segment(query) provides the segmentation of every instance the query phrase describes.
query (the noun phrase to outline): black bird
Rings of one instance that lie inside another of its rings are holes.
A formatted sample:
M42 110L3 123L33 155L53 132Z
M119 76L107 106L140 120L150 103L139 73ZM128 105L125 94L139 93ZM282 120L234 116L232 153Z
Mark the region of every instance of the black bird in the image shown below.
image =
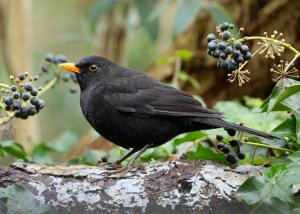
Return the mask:
M62 68L75 73L81 90L80 103L84 116L94 129L101 135L112 142L126 149L133 148L130 152L122 158L115 162L119 164L135 152L139 151L137 155L129 162L129 164L135 161L146 149L164 144L172 138L182 133L191 131L224 128L225 130L240 131L271 139L276 139L278 137L228 122L223 120L221 113L203 107L200 102L187 93L172 87L163 84L143 73L118 65L111 61L101 56L92 55L84 57L76 63L65 63L58 65Z

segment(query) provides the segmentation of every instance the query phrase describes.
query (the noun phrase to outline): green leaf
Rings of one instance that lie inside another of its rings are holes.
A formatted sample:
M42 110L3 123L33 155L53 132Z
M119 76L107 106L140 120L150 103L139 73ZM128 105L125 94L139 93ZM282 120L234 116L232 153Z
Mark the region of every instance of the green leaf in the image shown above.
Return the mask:
M206 136L206 134L199 131L193 131L195 132L190 132L186 134L182 134L185 136L181 137L182 135L179 136L179 138L175 138L174 141L174 145L177 146L183 143L190 142L195 142L197 140L202 138Z
M206 145L201 144L203 143L198 143L198 145L196 151L191 151L187 153L188 159L193 160L207 160L216 161L222 163L227 163L225 155L223 153L219 153L215 152L215 150L210 147Z
M159 18L159 17L168 7L172 1L173 0L165 0L163 1L158 3L158 6L157 6L153 9L148 17L147 22L151 22L150 23L155 20Z
M174 57L159 57L156 62L156 64L160 65L163 64L172 63L176 60L175 59Z
M237 199L238 200L245 203L249 205L252 205L257 203L262 200L261 195L261 190L264 186L266 183L266 181L261 177L254 177L254 176L249 178L240 186L235 194L235 196Z
M173 37L175 37L186 30L193 22L196 18L201 8L201 1L199 0L179 0L177 5L177 9L176 10L173 24L172 28L173 33Z
M100 18L110 12L120 1L116 0L96 0L96 2L95 3L91 5L89 13L89 18L93 24Z
M189 61L192 57L193 56L193 52L185 49L181 50L176 50L175 53L176 56L181 58L181 59L185 61Z
M278 111L282 111L297 110L299 109L300 101L300 92L299 94L300 87L300 83L297 81L289 79L284 79L280 81L279 81L274 88L271 93L271 94L262 105L262 108L261 106L263 112Z
M235 23L233 18L229 11L228 11L221 5L218 3L209 1L207 2L201 2L201 5L202 7L207 9L212 16L216 23L222 23L226 21L233 24ZM234 35L236 35L238 34L238 30L235 26L233 30L232 30Z
M69 151L72 147L74 145L77 143L77 137L74 133L70 132L65 132L60 135L60 136L55 139L49 144L47 145L50 147L54 150L61 153Z
M290 137L296 139L297 139L296 132L296 119L294 115L290 115L292 116L288 118L282 123L274 129L273 129L272 133L273 132L282 136Z
M288 162L276 164L271 167L264 170L263 176L252 177L247 180L241 185L236 194L236 198L240 201L244 202L253 207L255 213L264 213L268 210L271 211L267 213L292 213L296 210L300 208L299 203L296 203L296 199L293 192L293 185L300 184L300 165L299 161L300 153L298 152L290 156L289 158L292 162Z
M1 150L2 150L9 154L13 156L21 159L25 161L28 161L28 158L26 153L24 149L21 144L15 142L10 140L5 141L1 142L0 146Z
M300 150L298 151L297 151L292 154L288 156L288 160L289 159L294 162L299 162L300 164Z
M189 82L193 87L197 88L199 87L199 83L195 78L191 76L187 73L186 72L181 70L182 71L177 71L175 74L180 80Z
M150 21L149 22L149 17L151 14L151 13L155 8L155 1L143 0L135 0L135 4L136 4L139 15L141 21L141 25L147 30L152 40L156 40L159 30L159 21L158 17Z
M56 210L51 204L41 205L40 201L28 190L24 187L18 184L14 184L4 188L0 188L0 198L6 198L7 200L6 207L7 205L7 213L32 213L37 214L52 213L56 213Z
M53 152L53 149L49 146L46 144L42 143L33 147L31 154L31 157L34 162L42 164L53 164L54 162L53 158L51 157L50 153Z

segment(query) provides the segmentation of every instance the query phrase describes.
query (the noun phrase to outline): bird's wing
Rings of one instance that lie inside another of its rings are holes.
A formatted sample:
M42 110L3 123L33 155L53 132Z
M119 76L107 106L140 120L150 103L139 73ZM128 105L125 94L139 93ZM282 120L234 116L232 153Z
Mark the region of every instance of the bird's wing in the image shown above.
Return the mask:
M131 77L131 80L122 80L118 79L118 81L108 83L105 90L109 93L104 93L108 101L121 112L134 114L135 116L142 117L150 117L155 115L159 116L182 117L188 117L186 116L195 117L221 118L223 114L203 107L201 103L192 96L182 91L176 89L172 87L161 84L153 79L143 75L134 77Z

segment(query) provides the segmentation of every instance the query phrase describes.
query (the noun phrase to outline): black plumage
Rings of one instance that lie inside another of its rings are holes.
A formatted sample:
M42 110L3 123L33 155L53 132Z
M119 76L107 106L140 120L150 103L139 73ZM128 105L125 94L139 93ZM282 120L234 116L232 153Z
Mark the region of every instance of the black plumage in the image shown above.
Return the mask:
M69 71L75 72L81 91L80 102L83 113L85 117L94 129L107 139L116 144L125 148L133 148L133 151L117 162L120 162L135 152L141 150L143 151L150 147L159 146L179 134L191 131L221 128L235 130L245 132L266 138L275 139L277 137L249 128L224 121L221 113L203 107L201 103L192 96L185 92L163 84L141 72L120 66L103 57L97 56L85 56L76 63L66 63L59 65Z

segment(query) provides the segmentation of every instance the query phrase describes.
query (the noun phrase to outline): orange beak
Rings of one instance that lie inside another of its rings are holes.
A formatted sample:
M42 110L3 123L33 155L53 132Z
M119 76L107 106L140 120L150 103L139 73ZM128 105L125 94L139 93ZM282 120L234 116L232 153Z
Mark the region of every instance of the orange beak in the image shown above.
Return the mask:
M59 67L71 72L78 73L80 73L80 69L77 67L76 67L75 63L63 63L58 65Z

